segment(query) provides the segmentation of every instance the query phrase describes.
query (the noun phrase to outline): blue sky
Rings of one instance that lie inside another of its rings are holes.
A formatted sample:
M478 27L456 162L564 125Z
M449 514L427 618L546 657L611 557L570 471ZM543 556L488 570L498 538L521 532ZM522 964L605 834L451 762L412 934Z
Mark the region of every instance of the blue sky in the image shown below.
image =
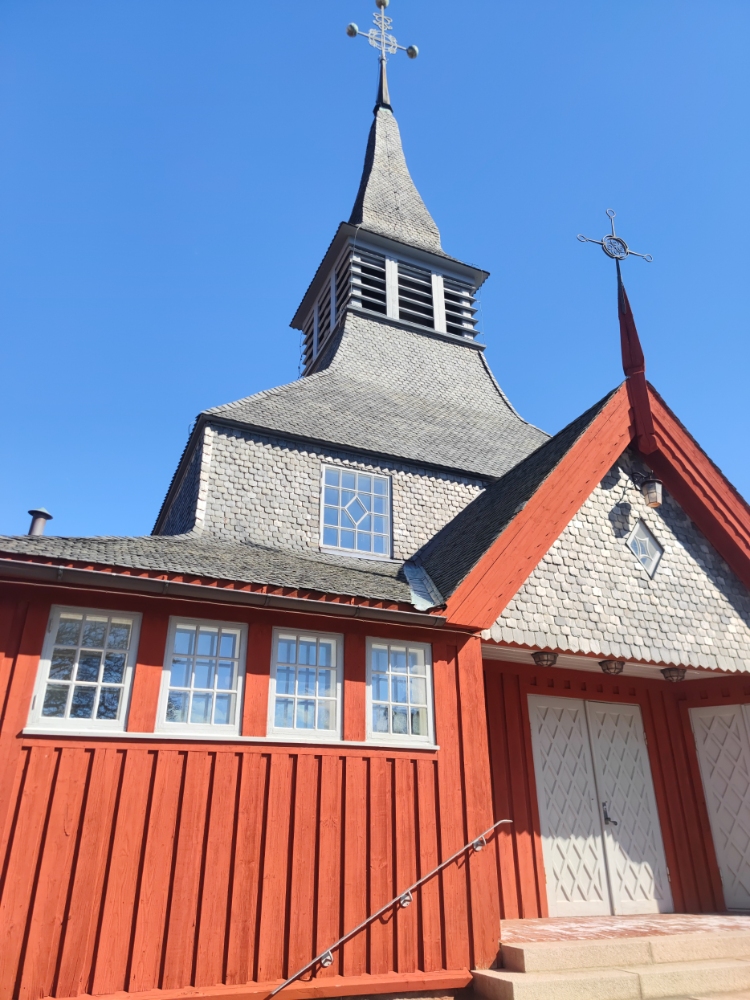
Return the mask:
M296 378L300 336L287 325L340 220L347 218L356 192L375 91L377 58L364 40L345 37L347 22L369 26L373 0L256 3L248 0L5 0L0 7L0 359L2 378L0 533L25 533L29 506L44 505L54 513L51 534L148 534L198 411ZM576 242L579 231L598 238L607 230L606 207L617 209L618 232L655 262L628 259L624 277L647 357L647 375L716 463L749 497L747 252L750 201L747 196L750 8L746 0L629 0L554 0L393 0L389 9L399 41L420 46L419 60L391 59L391 94L412 175L440 228L446 251L492 272L482 294L481 324L492 369L522 416L554 433L620 381L614 268L597 247Z

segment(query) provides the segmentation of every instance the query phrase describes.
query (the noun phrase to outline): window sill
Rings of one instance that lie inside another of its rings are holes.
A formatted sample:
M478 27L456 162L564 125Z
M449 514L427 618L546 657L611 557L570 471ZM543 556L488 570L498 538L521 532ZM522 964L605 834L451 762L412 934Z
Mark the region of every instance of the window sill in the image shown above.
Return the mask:
M413 744L386 742L377 742L372 740L356 741L338 739L307 739L273 735L263 737L259 736L225 735L147 732L135 732L104 730L80 730L56 729L51 727L27 726L21 732L21 736L42 736L59 738L64 737L86 739L100 739L168 741L174 742L233 743L287 745L315 747L387 749L406 751L435 752L441 749L438 744Z

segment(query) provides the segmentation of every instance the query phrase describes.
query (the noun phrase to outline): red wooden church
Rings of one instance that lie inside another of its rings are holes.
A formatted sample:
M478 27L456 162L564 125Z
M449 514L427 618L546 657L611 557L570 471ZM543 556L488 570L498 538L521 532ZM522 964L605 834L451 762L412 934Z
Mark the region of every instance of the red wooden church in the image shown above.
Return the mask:
M292 322L303 333L303 375L291 383L200 413L149 537L59 537L44 533L46 511L37 512L29 536L0 538L0 997L262 997L304 969L281 997L438 993L459 989L497 962L501 920L750 910L750 509L648 382L624 287L618 285L625 381L552 438L519 417L491 373L477 337L474 298L487 273L450 256L408 172L381 62L381 79L361 181L350 219L339 226ZM611 256L628 254L619 243L606 243Z

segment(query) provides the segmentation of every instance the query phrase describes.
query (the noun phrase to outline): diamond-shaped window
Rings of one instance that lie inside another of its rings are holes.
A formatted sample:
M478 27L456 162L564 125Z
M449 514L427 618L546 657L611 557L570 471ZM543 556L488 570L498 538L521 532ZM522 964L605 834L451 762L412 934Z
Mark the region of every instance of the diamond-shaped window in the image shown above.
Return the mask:
M348 506L348 511L355 522L358 524L367 512L364 506L359 499L355 497L355 498Z
M653 577L663 554L664 550L642 519L639 519L627 539L627 544L636 557L646 570L649 576Z

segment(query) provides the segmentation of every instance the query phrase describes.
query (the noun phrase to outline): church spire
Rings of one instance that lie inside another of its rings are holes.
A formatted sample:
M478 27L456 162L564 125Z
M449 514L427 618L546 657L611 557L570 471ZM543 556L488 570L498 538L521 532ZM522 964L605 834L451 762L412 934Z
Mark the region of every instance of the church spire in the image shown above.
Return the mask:
M435 253L443 254L439 231L414 184L405 161L399 128L392 110L387 78L387 55L402 50L412 59L418 56L417 46L401 47L391 32L392 20L384 14L390 0L375 0L379 10L373 16L375 27L366 32L360 31L355 23L346 28L350 37L364 36L379 53L379 75L377 96L360 185L349 222L377 234Z

